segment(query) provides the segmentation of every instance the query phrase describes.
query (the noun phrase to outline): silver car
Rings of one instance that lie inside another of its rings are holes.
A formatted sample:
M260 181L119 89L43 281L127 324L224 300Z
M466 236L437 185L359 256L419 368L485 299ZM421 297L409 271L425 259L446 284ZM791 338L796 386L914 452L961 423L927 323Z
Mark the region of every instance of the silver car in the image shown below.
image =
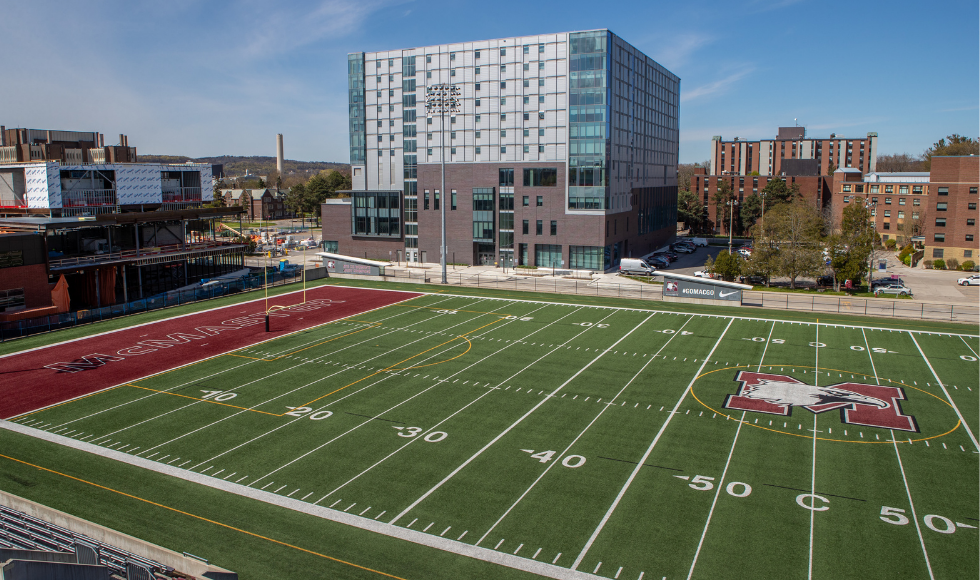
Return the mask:
M958 279L957 282L960 285L966 286L967 285L980 285L980 274L976 274L963 278Z
M913 295L911 289L903 285L894 284L890 285L885 285L877 287L874 291L874 296L888 295L903 296L907 296L911 297Z

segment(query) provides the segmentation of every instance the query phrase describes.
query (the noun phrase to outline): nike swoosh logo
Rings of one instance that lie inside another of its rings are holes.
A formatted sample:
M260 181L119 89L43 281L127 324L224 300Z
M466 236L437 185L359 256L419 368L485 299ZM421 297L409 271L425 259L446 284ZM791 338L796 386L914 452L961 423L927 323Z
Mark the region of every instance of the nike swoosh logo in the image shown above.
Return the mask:
M734 291L726 293L724 292L720 292L719 295L720 298L724 298L732 295L737 293L739 291Z

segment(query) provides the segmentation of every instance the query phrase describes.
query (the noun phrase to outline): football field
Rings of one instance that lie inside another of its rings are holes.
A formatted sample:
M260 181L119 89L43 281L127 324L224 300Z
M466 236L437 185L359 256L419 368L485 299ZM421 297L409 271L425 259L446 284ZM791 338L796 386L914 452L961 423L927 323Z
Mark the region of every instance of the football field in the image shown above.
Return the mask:
M980 374L978 336L753 318L439 294L426 294L155 374L9 419L21 432L96 452L203 486L264 501L288 513L309 514L419 545L419 559L433 549L554 578L674 579L679 578L978 578Z

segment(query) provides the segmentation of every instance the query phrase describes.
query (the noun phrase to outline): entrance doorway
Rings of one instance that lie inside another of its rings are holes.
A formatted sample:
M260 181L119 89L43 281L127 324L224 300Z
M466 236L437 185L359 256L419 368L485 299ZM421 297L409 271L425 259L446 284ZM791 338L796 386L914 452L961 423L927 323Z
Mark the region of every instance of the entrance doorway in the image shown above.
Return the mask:
M476 248L477 252L477 264L485 266L493 266L496 260L496 249L494 244L490 244L478 243Z

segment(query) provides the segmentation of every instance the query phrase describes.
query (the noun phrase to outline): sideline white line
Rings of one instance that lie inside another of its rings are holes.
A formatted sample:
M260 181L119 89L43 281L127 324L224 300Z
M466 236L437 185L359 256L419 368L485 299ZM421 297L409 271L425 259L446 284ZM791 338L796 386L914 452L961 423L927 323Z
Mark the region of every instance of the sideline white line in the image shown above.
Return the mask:
M722 489L725 484L727 473L740 432L741 427L744 422L746 412L743 411L736 432L723 472L717 486L716 493L711 505L707 519L694 556L688 576L688 580L692 578L703 544L707 532L717 503ZM773 323L756 372L761 372L761 367L764 362L766 353L774 330L775 322Z
M180 479L302 513L443 551L559 580L605 580L598 576L571 570L558 566L480 547L426 533L420 532L321 506L317 506L295 499L170 466L61 436L38 430L16 423L0 420L0 428L26 435Z
M548 473L569 451L575 444L605 412L646 369L655 359L652 355L648 360L620 390L607 402L590 422L566 447L558 456L554 458L538 477L534 481L480 538L474 545L480 544ZM686 326L695 317L691 316L684 323L660 348L657 352L658 355Z
M605 349L587 364L549 394L541 399L538 403L484 446L406 508L389 522L392 524L405 515L428 497L503 437L548 401L552 397L556 396L562 389L620 343L628 337L655 313L651 314L613 344ZM601 320L606 320L607 316ZM593 326L586 329L595 328Z
M924 541L909 487L906 477L903 465L895 437L894 430L890 430L893 439L893 443L898 461L912 514L912 519L915 525L929 574L930 579L934 580L934 576Z
M677 414L677 410L684 400L726 334L735 319L730 317L728 324L723 332L710 351L705 357L699 369L687 387L683 392L643 456L639 461L609 508L572 565L571 569L576 570L596 539L601 532L643 465L646 461L674 416Z
M920 353L946 397L951 406L952 406L963 425L969 437L977 450L980 451L980 445L961 413L949 394L946 388L913 335L910 331L909 335L912 339Z
M645 308L554 302L513 298L484 297L488 300L492 300L572 306L581 306L598 309L608 309L638 312L651 312L670 315L685 315L701 317L752 321L775 322L808 326L812 325L828 327L892 331L897 332L914 332L930 335L980 338L979 334L972 334L938 331L926 331L901 328L875 327L871 326L834 323L824 323L775 318L766 318L703 313L679 311L668 311ZM437 296L473 297L474 296L439 293L424 293L422 294ZM806 311L794 311L790 310L786 313L803 313ZM874 316L866 316L866 318L874 318ZM846 314L840 313L844 316L852 316Z

